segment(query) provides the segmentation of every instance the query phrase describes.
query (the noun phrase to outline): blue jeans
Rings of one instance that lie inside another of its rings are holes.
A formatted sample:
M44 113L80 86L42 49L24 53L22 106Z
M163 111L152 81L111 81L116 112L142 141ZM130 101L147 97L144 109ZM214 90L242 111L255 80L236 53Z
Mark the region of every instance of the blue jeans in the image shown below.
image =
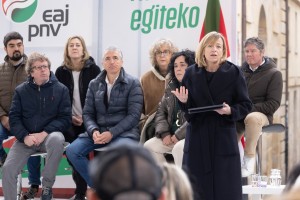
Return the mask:
M120 137L116 138L109 143L107 144L94 144L94 141L86 134L88 133L84 133L80 135L79 136L79 137L68 146L66 150L66 154L68 158L72 164L75 168L85 180L90 187L92 187L92 183L89 175L88 168L89 161L86 156L93 150L98 148L112 146L126 143L130 143L134 142L138 143L138 141L134 141L133 139Z
M34 157L30 157L27 162L28 172L29 185L41 185L41 179L40 181L41 173L40 169L41 165L41 157L39 156L32 156Z
M28 173L29 184L32 185L41 185L40 174L40 166L41 158L38 156L34 156L36 157L30 157L27 162L28 170L29 175ZM3 147L3 141L7 139L8 139L9 136L13 136L12 135L0 122L0 158L2 158L6 153Z

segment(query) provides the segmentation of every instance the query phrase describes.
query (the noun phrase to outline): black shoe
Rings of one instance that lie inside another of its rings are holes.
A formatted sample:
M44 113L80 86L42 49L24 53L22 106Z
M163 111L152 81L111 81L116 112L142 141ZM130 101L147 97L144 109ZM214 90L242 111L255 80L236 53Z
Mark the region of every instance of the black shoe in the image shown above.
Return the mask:
M75 194L74 200L86 200L85 195L81 194Z
M51 200L53 198L52 189L53 188L47 187L43 187L42 190L41 198L39 199L44 200Z
M0 167L2 167L3 166L5 161L7 157L7 153L5 153L2 157L1 159L0 157Z
M20 200L34 199L38 192L39 188L37 187L29 187L27 191L26 192L21 194Z

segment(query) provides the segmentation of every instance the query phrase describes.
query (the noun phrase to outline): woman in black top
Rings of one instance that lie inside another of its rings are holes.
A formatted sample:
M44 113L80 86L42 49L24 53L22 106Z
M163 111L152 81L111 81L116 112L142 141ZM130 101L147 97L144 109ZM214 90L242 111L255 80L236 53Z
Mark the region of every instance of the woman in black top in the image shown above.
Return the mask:
M87 91L88 87L90 81L96 77L100 72L100 68L96 65L93 58L88 53L84 39L80 36L73 36L68 39L65 47L64 54L64 58L63 65L57 69L55 74L58 80L62 83L68 87L71 101L72 105L72 127L68 131L64 133L65 139L66 141L71 143L77 138L79 134L85 132L85 129L82 118L82 110L84 106ZM85 194L87 189L87 185L85 181L74 168L72 174L74 181L76 185L75 196L74 200L81 200L85 199Z
M184 158L183 163L197 182L195 193L202 194L194 199L217 200L241 200L242 198L241 165L235 124L237 120L243 119L250 111L252 106L251 102L249 98L245 80L241 71L236 65L226 60L227 56L227 50L224 37L220 33L214 32L210 32L201 40L196 51L196 64L187 69L182 82L182 87L173 91L181 103L182 108L185 109L186 115L185 116L188 122L184 151ZM224 106L218 109L209 111L192 114L188 114L188 109L216 105L220 104Z

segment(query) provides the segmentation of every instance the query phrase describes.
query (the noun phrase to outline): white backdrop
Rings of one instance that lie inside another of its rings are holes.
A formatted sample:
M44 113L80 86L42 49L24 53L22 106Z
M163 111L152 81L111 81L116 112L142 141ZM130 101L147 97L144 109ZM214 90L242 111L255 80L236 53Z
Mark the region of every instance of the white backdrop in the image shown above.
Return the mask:
M149 55L149 49L153 42L160 38L170 38L181 49L188 48L194 51L198 43L206 8L207 0L127 0L60 0L29 0L25 3L14 0L7 0L2 2L2 8L0 12L0 38L2 39L7 32L12 31L19 31L24 37L25 52L28 56L33 51L43 52L51 59L53 72L62 63L64 46L68 37L75 35L79 35L83 36L87 44L89 52L95 59L98 65L101 67L101 58L103 50L109 46L114 45L118 47L123 51L124 57L124 66L128 72L135 76L139 77L150 68ZM235 0L220 0L225 20L230 48L232 61L236 63L237 57L236 9ZM28 9L29 4L32 8L35 4L37 9L26 12L33 15L23 22L15 22L12 12L17 8L23 10ZM1 48L0 55L2 59L5 55L3 48ZM139 13L141 20L138 20Z
M14 31L20 32L24 36L25 53L28 55L34 51L45 53L50 59L52 63L52 71L55 71L58 66L62 63L64 47L68 37L75 35L80 35L84 37L90 54L94 57L98 65L101 66L100 60L104 49L111 45L115 45L123 51L124 57L124 66L127 71L134 76L139 77L150 68L149 55L148 51L153 42L160 38L170 38L181 49L189 48L194 51L198 43L205 14L206 8L207 0L71 0L28 0L25 2L19 2L16 0L2 0L2 8L0 11L0 35L1 41L7 32ZM235 0L220 0L225 20L230 48L232 61L236 63L237 57L236 9ZM63 177L63 186L54 186L67 188L74 187L74 183L70 180L70 176ZM6 54L5 51L1 47L0 54L2 60ZM141 20L138 20L139 13ZM18 8L19 13L15 12Z

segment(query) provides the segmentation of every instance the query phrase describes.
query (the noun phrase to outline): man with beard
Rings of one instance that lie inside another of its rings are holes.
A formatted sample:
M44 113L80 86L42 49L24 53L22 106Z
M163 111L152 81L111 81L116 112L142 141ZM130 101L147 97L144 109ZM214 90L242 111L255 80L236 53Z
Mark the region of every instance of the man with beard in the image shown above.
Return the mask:
M17 32L11 32L6 34L3 41L4 45L4 49L7 54L4 59L4 63L0 64L0 129L0 167L2 167L6 159L7 154L3 148L2 144L4 140L11 136L9 122L9 116L8 116L15 88L20 84L26 80L27 76L25 69L25 65L28 57L24 54L23 37ZM25 194L23 194L22 199L34 198L34 196L38 191L39 185L41 184L40 177L40 157L32 157L28 160L29 182L31 186Z

